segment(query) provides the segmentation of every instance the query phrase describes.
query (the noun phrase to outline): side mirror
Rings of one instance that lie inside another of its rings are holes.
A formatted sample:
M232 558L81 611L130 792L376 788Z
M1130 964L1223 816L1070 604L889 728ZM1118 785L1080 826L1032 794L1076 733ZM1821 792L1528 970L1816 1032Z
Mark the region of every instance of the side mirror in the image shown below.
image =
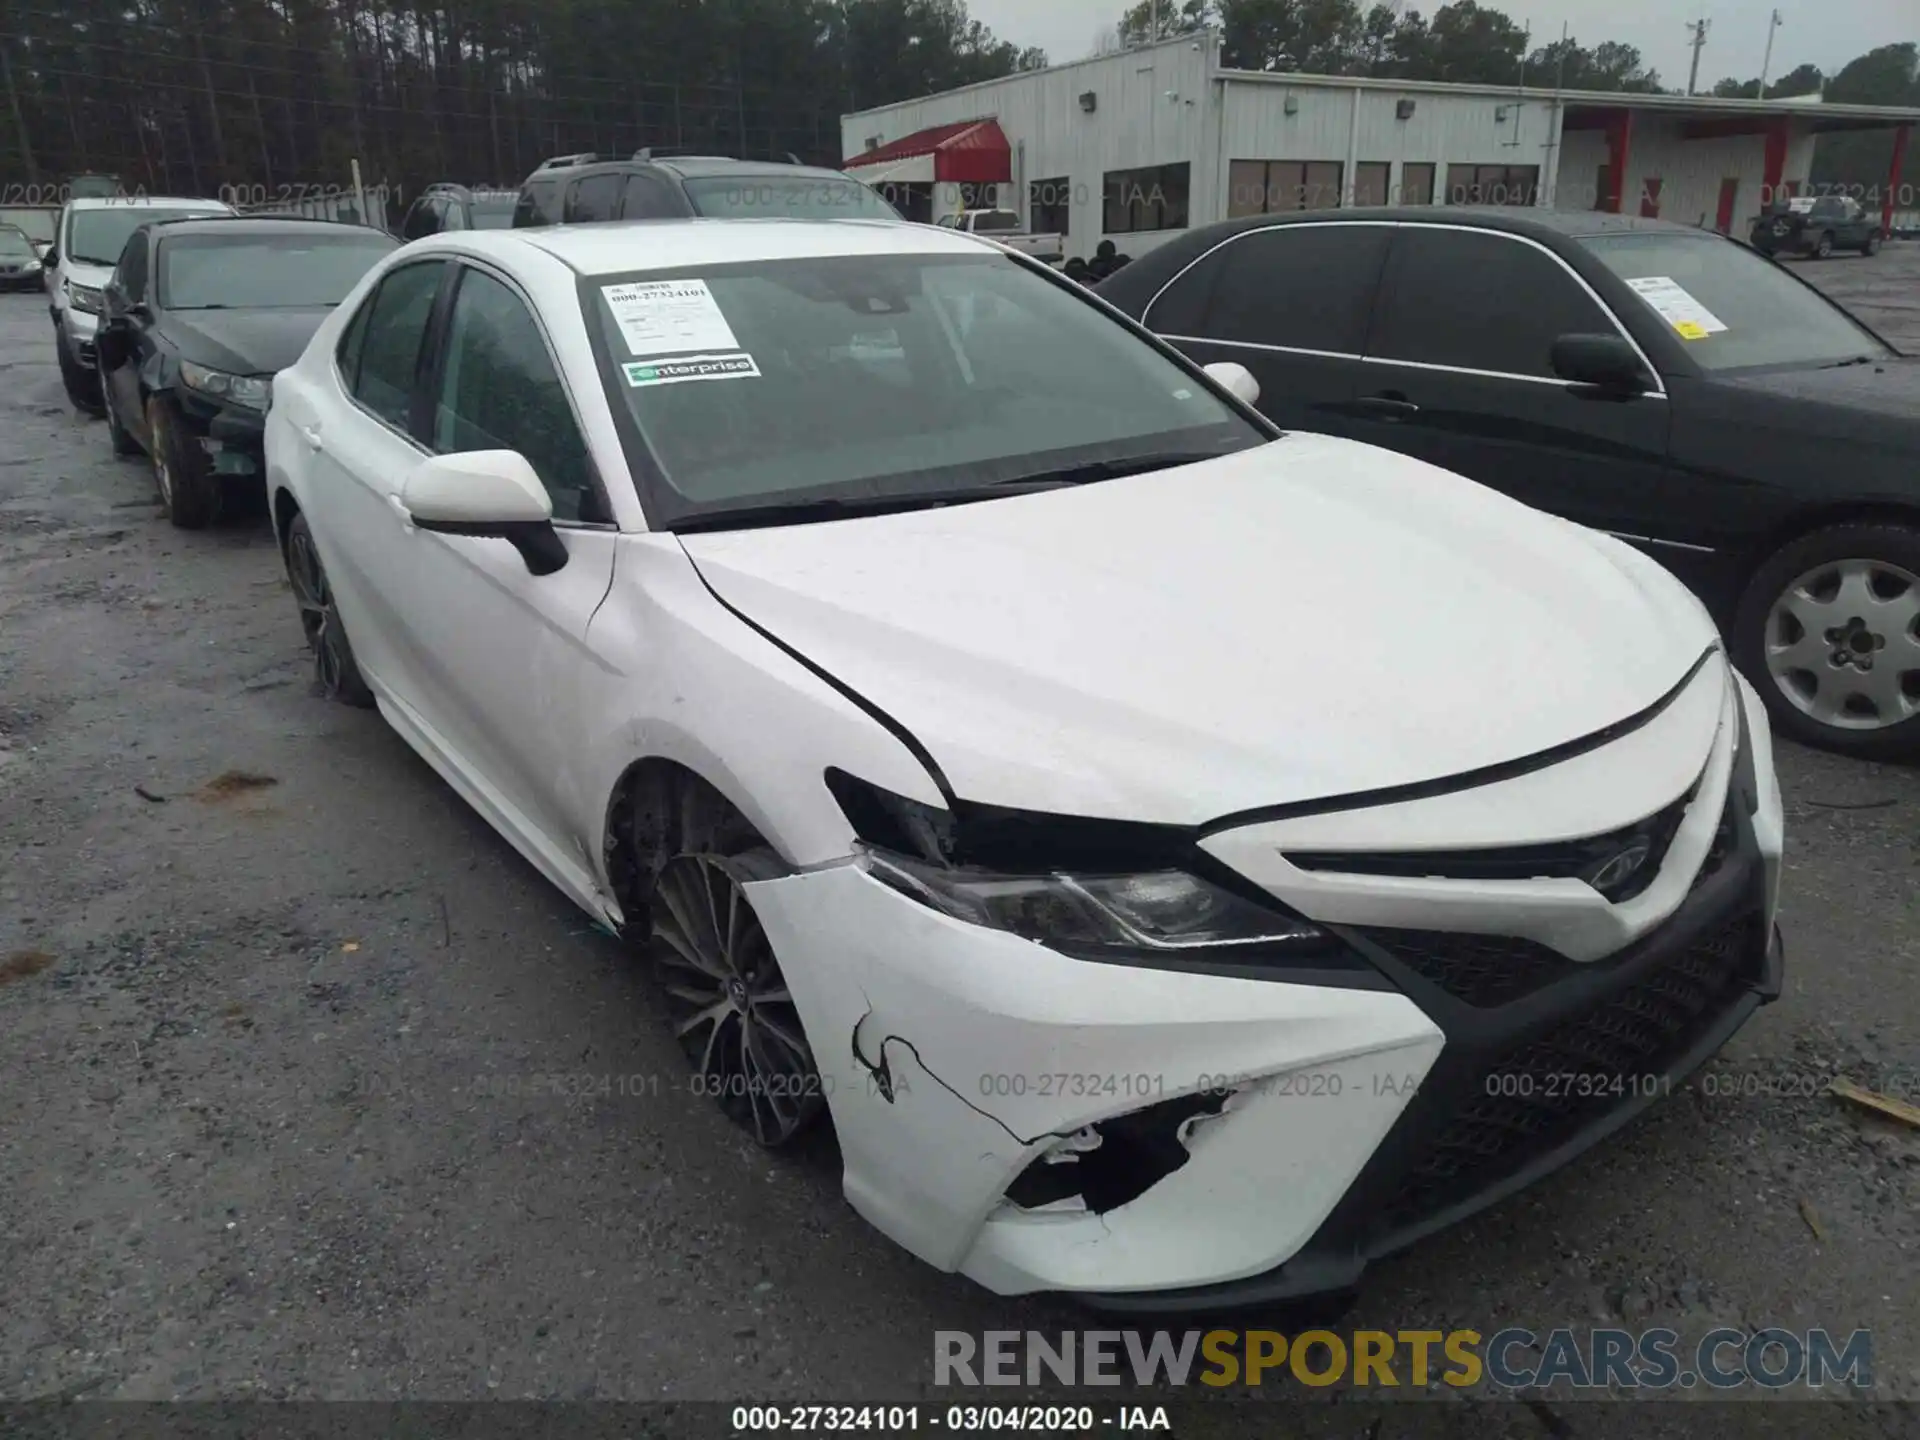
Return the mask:
M1216 362L1205 366L1204 371L1209 377L1250 406L1257 404L1261 392L1259 383L1246 367L1237 362Z
M565 565L569 554L552 524L552 501L529 462L516 450L489 450L435 456L423 462L408 475L400 495L401 504L416 527L436 533L505 539L515 547L534 576L554 573Z
M131 354L131 335L124 319L114 319L103 324L96 333L95 351L99 366L103 372L118 369L127 362Z
M56 247L48 246L42 255L42 263L45 268L52 268L60 264L60 257Z
M1644 366L1634 348L1618 335L1590 334L1571 334L1558 337L1551 347L1550 362L1556 374L1569 382L1636 394L1650 388Z

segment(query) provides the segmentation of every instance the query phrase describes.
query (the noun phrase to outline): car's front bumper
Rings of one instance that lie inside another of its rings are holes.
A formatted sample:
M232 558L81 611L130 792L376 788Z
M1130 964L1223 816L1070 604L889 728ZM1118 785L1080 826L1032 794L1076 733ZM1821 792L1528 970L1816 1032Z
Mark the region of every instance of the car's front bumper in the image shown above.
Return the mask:
M916 1255L1004 1294L1063 1290L1110 1309L1188 1311L1349 1288L1368 1263L1494 1202L1572 1159L1671 1090L1781 986L1774 917L1781 850L1780 804L1763 708L1716 656L1665 712L1633 734L1557 765L1463 792L1238 828L1204 843L1217 858L1335 933L1371 964L1345 976L1274 971L1272 980L1090 962L931 911L846 862L747 887L811 1038L845 1163L845 1193L858 1211ZM1453 881L1307 872L1286 863L1299 836L1323 846L1331 830L1431 839L1449 826L1561 827L1617 809L1640 818L1691 794L1652 886L1616 905L1580 881ZM1102 1149L1163 1116L1182 1155L1173 1167L1156 1160L1138 1196L1106 1209L1019 1206L1008 1197L1020 1176L1099 1135ZM1222 1113L1196 1118L1166 1103L1223 1085L1235 1092ZM1491 999L1481 983L1491 968L1526 969L1530 981Z
M56 321L71 353L84 366L92 366L95 362L94 340L99 327L99 317L70 303L58 308Z
M177 405L189 434L208 459L209 468L217 475L245 478L264 475L264 412L245 407L225 404L181 386L176 392Z

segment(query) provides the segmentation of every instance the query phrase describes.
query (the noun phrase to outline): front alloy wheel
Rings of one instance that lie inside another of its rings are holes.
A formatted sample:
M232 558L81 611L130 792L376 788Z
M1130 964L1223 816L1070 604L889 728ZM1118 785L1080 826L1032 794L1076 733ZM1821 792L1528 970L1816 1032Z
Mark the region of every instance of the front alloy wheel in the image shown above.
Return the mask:
M302 513L291 520L286 540L286 562L289 581L297 603L305 639L314 656L316 689L322 697L365 708L374 704L373 695L360 674L307 519Z
M1792 704L1819 724L1843 730L1877 731L1920 715L1920 574L1888 562L1850 557L1811 569L1790 582L1776 600L1766 623L1765 660L1774 683Z
M762 852L735 857L706 853L680 854L661 870L651 902L650 957L672 1008L676 1036L693 1066L692 1090L716 1100L724 1112L769 1149L782 1147L803 1133L824 1109L822 1081L770 942L741 887L762 875L757 860L773 858Z

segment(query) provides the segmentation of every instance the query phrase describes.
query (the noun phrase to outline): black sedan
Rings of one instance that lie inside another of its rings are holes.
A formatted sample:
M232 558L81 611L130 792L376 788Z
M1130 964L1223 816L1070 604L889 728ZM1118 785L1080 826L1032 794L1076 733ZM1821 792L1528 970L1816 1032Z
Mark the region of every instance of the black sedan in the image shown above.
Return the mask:
M219 517L231 482L259 484L263 475L262 434L274 373L292 364L330 311L398 241L372 228L304 219L223 217L150 223L132 234L104 291L105 315L95 343L110 436L116 454L148 453L168 518L182 528L201 528Z
M1920 359L1906 357L1790 271L1741 243L1705 230L1606 214L1444 207L1267 215L1202 227L1153 250L1100 284L1095 293L1203 362L1240 361L1260 383L1259 407L1283 426L1344 436L1416 456L1648 550L1702 595L1783 732L1848 753L1879 757L1920 752ZM1507 703L1525 704L1524 676Z

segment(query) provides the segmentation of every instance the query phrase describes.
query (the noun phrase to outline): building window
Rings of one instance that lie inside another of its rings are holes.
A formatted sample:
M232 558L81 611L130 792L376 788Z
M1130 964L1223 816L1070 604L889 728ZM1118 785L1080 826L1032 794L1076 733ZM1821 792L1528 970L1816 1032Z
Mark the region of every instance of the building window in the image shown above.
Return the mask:
M1362 162L1356 166L1353 202L1355 206L1382 206L1388 204L1391 167L1390 162Z
M1340 207L1344 165L1337 161L1233 160L1229 167L1228 218L1279 212L1334 208Z
M1111 235L1185 228L1189 222L1189 163L1182 163L1111 172L1104 174L1104 233Z
M1398 203L1410 206L1431 206L1434 202L1434 192L1436 165L1430 162L1404 164L1402 168L1401 192Z
M1453 164L1448 166L1446 203L1507 206L1534 206L1538 201L1539 166L1488 164Z
M1070 178L1063 177L1029 182L1029 224L1031 233L1068 235L1072 195Z

